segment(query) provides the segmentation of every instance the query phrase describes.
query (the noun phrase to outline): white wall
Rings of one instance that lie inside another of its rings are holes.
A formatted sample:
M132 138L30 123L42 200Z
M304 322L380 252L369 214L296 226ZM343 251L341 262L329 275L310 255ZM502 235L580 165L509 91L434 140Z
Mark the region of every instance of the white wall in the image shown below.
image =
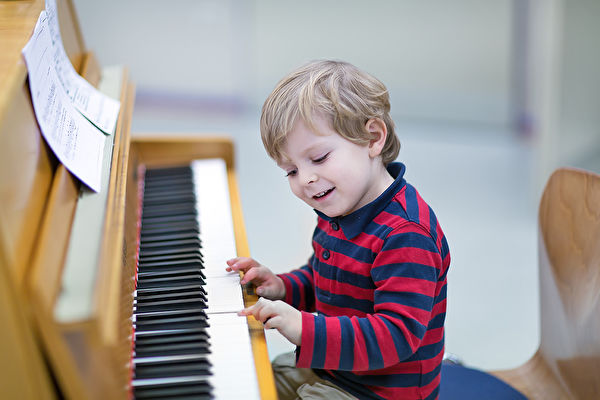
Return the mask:
M334 58L345 59L374 74L391 89L393 113L409 118L460 121L507 125L510 121L511 74L511 0L441 0L422 2L403 0L346 1L342 2L310 0L300 2L289 0L182 0L166 2L136 0L91 2L86 0L75 0L88 47L94 49L103 65L121 63L129 66L141 95L169 93L243 103L258 108L278 79L294 67L314 58Z

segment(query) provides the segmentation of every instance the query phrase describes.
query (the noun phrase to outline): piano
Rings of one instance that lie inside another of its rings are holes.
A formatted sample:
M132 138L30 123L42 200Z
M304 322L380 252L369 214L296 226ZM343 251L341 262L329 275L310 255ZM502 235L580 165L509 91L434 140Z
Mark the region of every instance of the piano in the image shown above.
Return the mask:
M101 191L93 194L59 163L43 139L35 117L28 86L26 67L21 53L44 6L44 0L0 1L0 355L0 389L3 398L35 399L248 398L273 399L277 397L262 324L251 317L238 317L235 311L258 300L251 288L239 286L239 276L224 272L225 260L236 255L249 255L236 176L234 146L230 138L218 136L130 136L135 89L125 67L101 68L91 51L86 49L72 0L57 0L58 14L64 47L76 71L100 90L122 102L115 132L106 139Z

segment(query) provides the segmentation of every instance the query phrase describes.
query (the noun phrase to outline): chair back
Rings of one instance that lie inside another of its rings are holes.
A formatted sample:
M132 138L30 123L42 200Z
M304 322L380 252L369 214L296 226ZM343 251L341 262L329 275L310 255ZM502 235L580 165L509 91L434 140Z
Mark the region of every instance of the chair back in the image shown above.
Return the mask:
M600 175L577 169L563 168L554 172L546 185L539 208L539 258L541 322L541 340L539 353L563 388L575 399L600 398Z

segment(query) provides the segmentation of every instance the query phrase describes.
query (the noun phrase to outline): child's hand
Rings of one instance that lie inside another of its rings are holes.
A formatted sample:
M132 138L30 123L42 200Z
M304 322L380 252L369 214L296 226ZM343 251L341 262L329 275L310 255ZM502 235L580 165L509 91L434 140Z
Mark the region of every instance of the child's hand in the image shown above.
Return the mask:
M301 344L302 320L302 313L290 305L280 300L272 301L264 298L260 298L257 303L239 312L238 315L252 315L258 320L262 322L267 329L275 328L292 343L298 346Z
M256 287L256 291L257 295L274 300L284 299L285 295L285 286L282 280L266 267L260 264L252 258L244 257L237 257L227 261L228 266L225 270L230 271L244 271L244 276L240 283L245 284L251 281Z

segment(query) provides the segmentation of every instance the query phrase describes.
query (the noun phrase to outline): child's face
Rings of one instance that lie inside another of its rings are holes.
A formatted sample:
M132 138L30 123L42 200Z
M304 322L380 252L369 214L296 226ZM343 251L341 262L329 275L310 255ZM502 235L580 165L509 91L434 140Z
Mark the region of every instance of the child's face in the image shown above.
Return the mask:
M378 151L374 152L371 145L358 145L344 138L333 129L325 118L318 116L313 122L318 133L314 132L300 119L296 122L283 147L284 159L277 164L286 172L292 192L311 207L322 212L330 218L348 214L373 201L386 189L393 180L384 168Z

